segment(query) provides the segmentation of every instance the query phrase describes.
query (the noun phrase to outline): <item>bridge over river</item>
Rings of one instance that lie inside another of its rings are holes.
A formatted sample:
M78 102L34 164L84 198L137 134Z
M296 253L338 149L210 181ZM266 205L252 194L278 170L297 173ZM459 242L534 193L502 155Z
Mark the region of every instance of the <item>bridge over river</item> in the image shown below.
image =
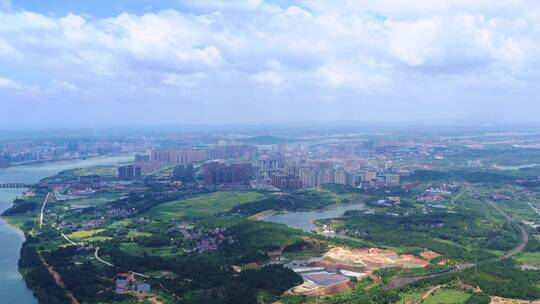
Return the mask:
M32 186L34 184L26 183L0 183L0 188L27 188Z

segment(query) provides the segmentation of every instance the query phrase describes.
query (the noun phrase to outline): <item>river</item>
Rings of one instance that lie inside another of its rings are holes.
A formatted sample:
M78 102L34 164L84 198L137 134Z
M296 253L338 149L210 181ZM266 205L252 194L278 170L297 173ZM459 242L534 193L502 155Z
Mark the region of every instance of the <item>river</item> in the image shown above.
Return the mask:
M347 210L361 210L365 209L365 205L356 203L357 204L348 204L338 205L315 211L303 211L279 213L269 216L263 219L264 221L285 224L293 228L300 229L310 232L316 229L317 227L314 223L315 220L341 217Z
M24 241L24 234L19 230L6 224L6 222L0 219L0 243L2 247L0 251L0 303L6 303L29 304L36 304L37 302L32 293L26 286L24 281L18 270L18 263L21 245ZM63 170L88 167L99 165L110 165L132 160L132 156L109 156L80 160L66 161L45 163L34 165L19 166L0 169L0 183L35 183L46 177L52 176ZM11 206L14 199L22 193L25 189L0 189L0 213L7 209Z

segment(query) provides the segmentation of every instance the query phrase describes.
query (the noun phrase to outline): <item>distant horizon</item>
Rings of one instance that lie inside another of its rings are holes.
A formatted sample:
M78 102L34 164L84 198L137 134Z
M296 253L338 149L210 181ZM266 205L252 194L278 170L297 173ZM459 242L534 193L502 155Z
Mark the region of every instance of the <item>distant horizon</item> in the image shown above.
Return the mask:
M121 134L140 133L144 134L159 133L210 133L221 134L229 132L256 136L263 135L273 135L290 132L313 133L331 131L368 133L377 132L401 133L411 131L430 132L464 132L468 133L511 132L526 132L540 133L540 123L520 122L522 123L500 122L462 121L418 121L414 122L396 121L392 122L388 121L305 121L299 122L262 123L257 124L251 123L204 123L166 124L131 124L111 125L103 124L99 125L57 126L51 125L44 127L26 126L28 127L16 126L6 127L0 126L0 138L21 135L39 136L45 134L65 133L70 136L75 133L100 135L107 136L115 134Z

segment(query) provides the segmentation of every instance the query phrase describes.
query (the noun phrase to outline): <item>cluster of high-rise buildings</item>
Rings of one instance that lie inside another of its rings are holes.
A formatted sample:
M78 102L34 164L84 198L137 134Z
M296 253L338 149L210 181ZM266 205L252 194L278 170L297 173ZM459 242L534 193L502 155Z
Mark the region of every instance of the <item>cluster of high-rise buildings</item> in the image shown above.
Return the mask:
M21 164L26 164L45 161L65 160L109 154L114 153L119 153L126 150L129 145L125 143L121 143L112 141L94 140L87 140L71 140L63 141L47 140L35 141L17 140L4 143L0 142L0 167Z
M183 148L163 150L154 150L148 155L137 155L135 164L130 166L123 166L119 168L118 175L122 178L138 178L142 174L154 172L164 164L182 166L200 163L193 172L198 171L206 185L247 184L252 181L257 185L269 185L281 190L291 190L316 187L326 184L340 184L358 187L395 186L400 184L400 172L392 162L382 157L374 157L373 145L368 142L355 145L320 144L313 146L296 145L289 147L282 145L277 148L259 147L248 145L223 145L206 147Z
M137 179L142 177L142 169L140 165L124 165L118 167L118 177L122 179Z
M203 164L203 173L205 181L205 184L210 185L228 184L245 183L249 182L251 179L253 174L252 165L251 163L231 163L227 162L214 161Z
M294 189L304 187L308 188L315 187L325 184L338 184L363 187L384 186L397 186L400 182L400 175L388 172L379 172L367 169L351 170L336 166L332 161L307 161L298 164L286 165L282 169L272 173L270 178L272 186L282 189ZM282 181L287 179L287 182Z
M260 180L266 180L274 187L282 190L317 187L324 184L339 184L357 187L396 186L400 184L400 176L391 161L383 161L367 160L366 157L373 157L372 145L363 143L357 150L353 147L341 147L337 145L323 146L319 151L315 150L304 153L298 150L286 156L281 153L269 153L259 157L255 163L256 171L256 179ZM360 153L365 157L359 157L356 153Z
M78 177L80 178L77 184L77 188L81 190L92 189L97 189L101 187L101 176L99 175L86 175Z
M303 184L298 175L292 173L288 173L280 171L272 173L270 182L272 186L282 190L293 190L302 188Z
M151 160L151 156L147 154L136 154L135 157L135 165L140 167L143 174L146 174L155 172L161 169L161 164L159 161Z
M155 150L151 152L151 160L161 163L188 164L215 159L237 159L245 157L250 158L255 154L257 150L255 146L247 145L227 145L223 146L219 146L207 148L189 148L166 150Z
M208 151L205 149L200 149L186 148L188 149L166 150L156 150L151 152L151 160L156 161L163 164L164 163L187 164L204 161L208 160Z

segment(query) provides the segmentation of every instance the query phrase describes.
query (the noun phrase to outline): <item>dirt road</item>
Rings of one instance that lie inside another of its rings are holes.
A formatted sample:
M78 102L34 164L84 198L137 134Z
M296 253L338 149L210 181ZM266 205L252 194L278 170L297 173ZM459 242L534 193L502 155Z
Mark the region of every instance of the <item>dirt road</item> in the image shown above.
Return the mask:
M75 297L71 291L66 288L65 283L64 283L60 274L54 270L52 266L51 267L41 255L40 259L43 265L47 268L48 272L52 275L55 281L58 286L65 290L67 296L70 300L71 304L80 304L80 303Z

